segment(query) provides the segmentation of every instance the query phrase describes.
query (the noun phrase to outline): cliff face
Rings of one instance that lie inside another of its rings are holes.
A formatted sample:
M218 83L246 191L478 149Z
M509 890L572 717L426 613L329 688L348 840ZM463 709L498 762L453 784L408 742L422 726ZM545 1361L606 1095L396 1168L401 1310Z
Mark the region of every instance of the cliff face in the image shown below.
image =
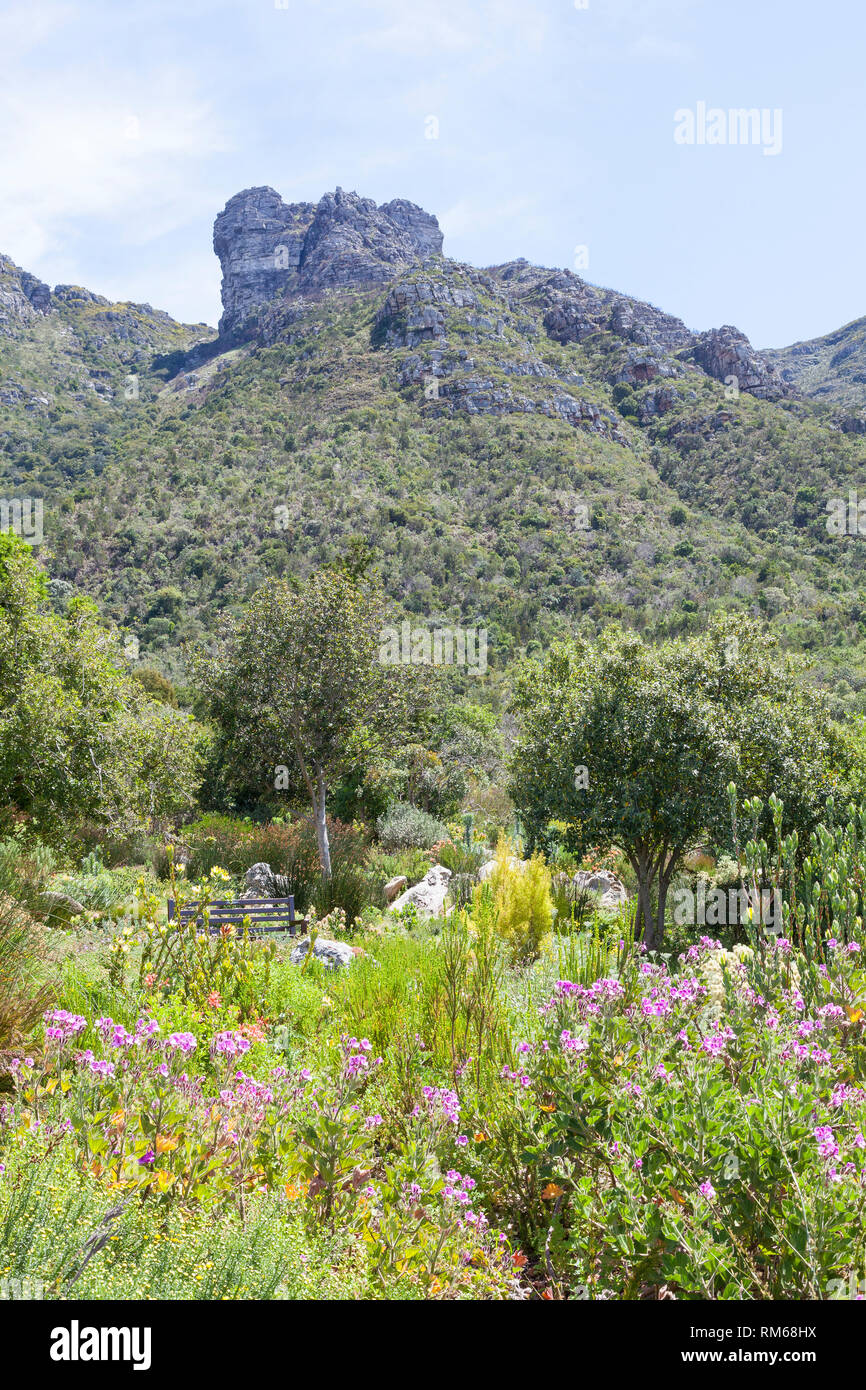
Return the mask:
M286 204L271 187L247 189L231 199L214 224L214 247L223 271L222 295L223 311L219 326L220 338L244 337L244 324L260 306L288 294L314 290L361 287L387 282L411 267L441 253L443 239L436 218L406 200L398 199L378 207L372 200L341 190L325 194L316 206L310 203Z
M0 333L10 334L14 325L30 324L38 315L49 312L51 296L49 287L28 272L22 270L8 257L0 254Z

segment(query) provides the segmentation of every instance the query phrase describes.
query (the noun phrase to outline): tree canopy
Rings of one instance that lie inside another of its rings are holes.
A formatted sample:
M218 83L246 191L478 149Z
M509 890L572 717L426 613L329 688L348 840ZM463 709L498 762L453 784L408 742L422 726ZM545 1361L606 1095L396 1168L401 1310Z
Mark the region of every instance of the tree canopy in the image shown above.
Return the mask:
M117 636L101 623L94 603L74 596L60 615L49 603L47 584L28 547L12 535L0 535L0 824L24 819L44 836L85 817L125 831L153 818L171 817L194 803L199 780L198 767L201 733L189 717L150 698L124 665Z
M733 780L744 795L767 798L774 789L783 798L788 824L806 833L818 819L834 784L833 767L841 748L819 696L796 685L788 664L757 621L720 617L700 636L650 647L635 635L610 628L596 640L556 645L541 663L526 663L519 673L514 703L521 727L511 760L511 794L533 839L540 839L551 818L567 822L569 847L581 852L592 846L621 846L638 880L639 914L644 943L652 949L662 943L667 887L687 851L703 834L723 842L728 836L727 784Z
M330 853L326 815L329 790L336 778L398 746L417 722L428 698L424 669L381 661L381 634L389 619L384 596L375 585L345 569L322 569L297 588L284 580L270 580L252 598L241 618L229 620L216 653L199 653L195 668L217 727L224 775L248 781L250 767L259 769L263 782L294 766L299 771L313 810L324 877L330 877Z

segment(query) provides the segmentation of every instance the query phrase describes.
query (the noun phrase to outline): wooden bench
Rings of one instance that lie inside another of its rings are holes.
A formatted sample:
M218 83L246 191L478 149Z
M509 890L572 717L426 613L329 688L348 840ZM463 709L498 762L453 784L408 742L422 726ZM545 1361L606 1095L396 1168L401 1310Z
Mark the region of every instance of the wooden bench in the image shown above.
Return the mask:
M207 904L191 902L180 908L180 923L184 924L200 919L204 923L204 912L207 908L210 931L215 931L226 924L232 924L240 931L245 916L250 918L250 933L286 932L293 937L299 929L307 927L307 919L295 917L294 895L283 898L257 898L226 900L213 900ZM178 920L175 900L168 899L168 922Z

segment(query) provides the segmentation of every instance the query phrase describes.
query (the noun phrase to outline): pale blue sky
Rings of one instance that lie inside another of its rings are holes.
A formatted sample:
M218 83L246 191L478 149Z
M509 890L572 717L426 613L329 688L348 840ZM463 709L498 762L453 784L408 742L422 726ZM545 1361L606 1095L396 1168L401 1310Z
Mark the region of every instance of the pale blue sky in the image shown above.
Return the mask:
M483 266L522 255L541 264L572 267L576 245L589 246L588 280L655 302L696 329L734 322L761 348L821 334L866 313L863 261L863 76L866 18L858 0L589 0L585 10L570 0L285 0L132 0L14 0L0 9L4 86L0 94L0 249L51 283L74 281L113 298L147 301L185 320L217 322L220 272L210 246L213 217L243 186L271 184L288 200L314 200L338 184L380 201L406 196L440 217L447 255ZM707 107L782 109L782 152L767 157L760 146L679 145L674 141L675 111ZM424 138L430 115L439 121L439 139Z

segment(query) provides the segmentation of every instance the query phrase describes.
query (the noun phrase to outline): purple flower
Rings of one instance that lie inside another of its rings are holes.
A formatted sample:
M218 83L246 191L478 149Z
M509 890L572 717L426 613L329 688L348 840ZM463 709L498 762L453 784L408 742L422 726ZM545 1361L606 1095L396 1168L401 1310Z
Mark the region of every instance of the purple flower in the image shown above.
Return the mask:
M230 1030L226 1030L215 1035L212 1045L212 1051L227 1057L232 1057L243 1054L251 1048L251 1042L240 1033Z
M815 1138L818 1142L818 1151L821 1157L828 1158L832 1158L837 1156L839 1152L839 1147L834 1138L834 1134L832 1128L828 1126L818 1126L813 1130Z
M83 1016L74 1014L66 1010L49 1010L43 1016L48 1026L45 1031L47 1038L63 1043L76 1036L87 1028L87 1019Z

